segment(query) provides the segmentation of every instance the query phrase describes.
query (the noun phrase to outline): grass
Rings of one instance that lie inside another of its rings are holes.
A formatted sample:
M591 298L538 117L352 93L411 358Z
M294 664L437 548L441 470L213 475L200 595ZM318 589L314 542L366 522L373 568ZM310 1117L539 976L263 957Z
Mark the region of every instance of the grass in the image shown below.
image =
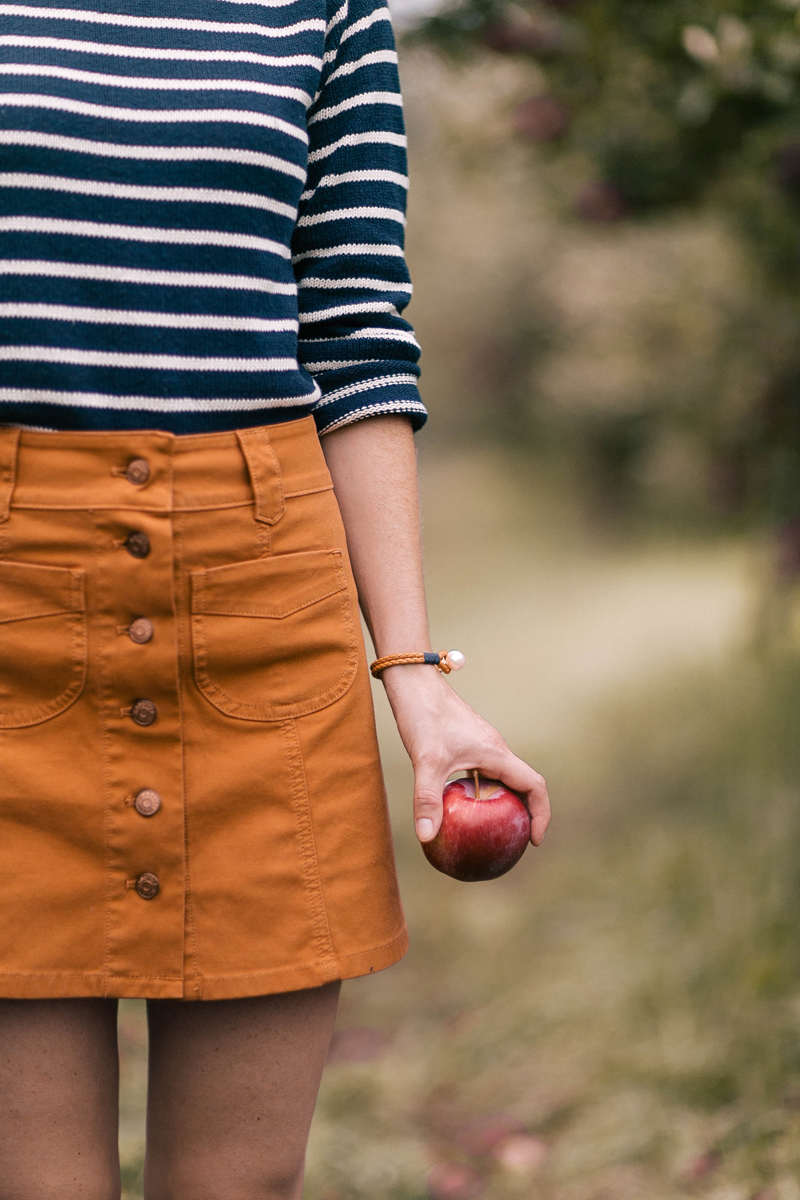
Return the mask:
M412 949L397 968L345 986L338 1027L367 1027L387 1034L386 1051L369 1062L338 1061L326 1069L309 1150L307 1200L423 1200L430 1168L450 1161L468 1168L437 1200L465 1200L483 1187L487 1200L671 1200L688 1195L724 1200L800 1200L800 660L790 644L754 649L749 641L760 549L744 541L684 537L622 542L584 523L513 459L454 455L423 465L428 501L429 581L437 640L464 648L470 664L457 683L549 776L557 818L542 851L528 853L512 874L486 885L462 885L433 872L414 842L407 811L410 777L378 694L378 709ZM130 1197L138 1195L143 1045L140 1007L123 1006L126 1121L123 1131ZM529 1166L509 1164L503 1139L491 1146L491 1120L499 1116L538 1150Z

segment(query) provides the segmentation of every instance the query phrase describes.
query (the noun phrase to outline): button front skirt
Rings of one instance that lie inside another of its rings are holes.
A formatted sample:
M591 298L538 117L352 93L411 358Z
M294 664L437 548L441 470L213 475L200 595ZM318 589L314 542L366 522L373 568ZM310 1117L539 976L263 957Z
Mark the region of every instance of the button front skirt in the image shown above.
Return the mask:
M341 519L312 420L235 433L179 437L156 432L51 434L0 429L0 743L0 996L15 998L87 996L220 999L292 990L377 971L403 956L407 938L397 887L365 654Z

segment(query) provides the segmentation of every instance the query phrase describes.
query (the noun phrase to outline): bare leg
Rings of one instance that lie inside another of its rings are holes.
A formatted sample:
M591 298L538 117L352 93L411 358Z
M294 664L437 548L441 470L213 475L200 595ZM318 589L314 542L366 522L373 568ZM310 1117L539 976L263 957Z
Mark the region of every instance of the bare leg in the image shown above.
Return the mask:
M3 1200L120 1200L120 1179L118 1153L118 1060L116 1034L116 1001L96 999L0 1000L0 1195Z
M150 1059L147 1154L145 1172L145 1200L300 1200L305 1148L338 1001L339 983L305 991L232 1001L150 1001L148 1007L150 1030Z

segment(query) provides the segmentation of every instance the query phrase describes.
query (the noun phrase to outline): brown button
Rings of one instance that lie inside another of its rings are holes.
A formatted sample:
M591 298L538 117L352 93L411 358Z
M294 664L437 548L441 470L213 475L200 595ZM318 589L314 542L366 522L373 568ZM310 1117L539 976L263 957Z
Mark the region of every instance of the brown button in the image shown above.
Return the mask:
M127 538L125 544L127 551L134 557L140 559L146 558L150 552L150 542L148 536L144 533L140 531L133 531Z
M132 706L130 714L133 720L137 725L144 726L149 726L157 719L157 709L155 704L151 701L147 699L141 699L134 702Z
M138 813L145 817L150 817L156 814L160 808L162 803L161 795L152 789L147 788L139 791L135 797L134 801L134 805Z
M136 485L142 485L147 483L150 476L150 467L148 461L143 458L134 458L129 462L125 472L125 476L130 483Z
M141 898L148 900L153 899L158 895L160 888L158 877L154 874L150 872L144 872L136 878L135 889Z
M135 643L141 645L150 641L153 637L154 629L152 622L147 618L141 617L134 620L130 625L127 630L129 638Z

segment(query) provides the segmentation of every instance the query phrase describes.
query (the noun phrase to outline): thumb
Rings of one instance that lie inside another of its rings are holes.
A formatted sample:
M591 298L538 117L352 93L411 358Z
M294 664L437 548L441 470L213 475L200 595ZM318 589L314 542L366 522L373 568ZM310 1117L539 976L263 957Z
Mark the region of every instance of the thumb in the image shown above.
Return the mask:
M417 837L422 842L429 842L436 836L441 825L443 812L442 796L446 775L442 770L420 762L415 768L414 809L414 818Z

